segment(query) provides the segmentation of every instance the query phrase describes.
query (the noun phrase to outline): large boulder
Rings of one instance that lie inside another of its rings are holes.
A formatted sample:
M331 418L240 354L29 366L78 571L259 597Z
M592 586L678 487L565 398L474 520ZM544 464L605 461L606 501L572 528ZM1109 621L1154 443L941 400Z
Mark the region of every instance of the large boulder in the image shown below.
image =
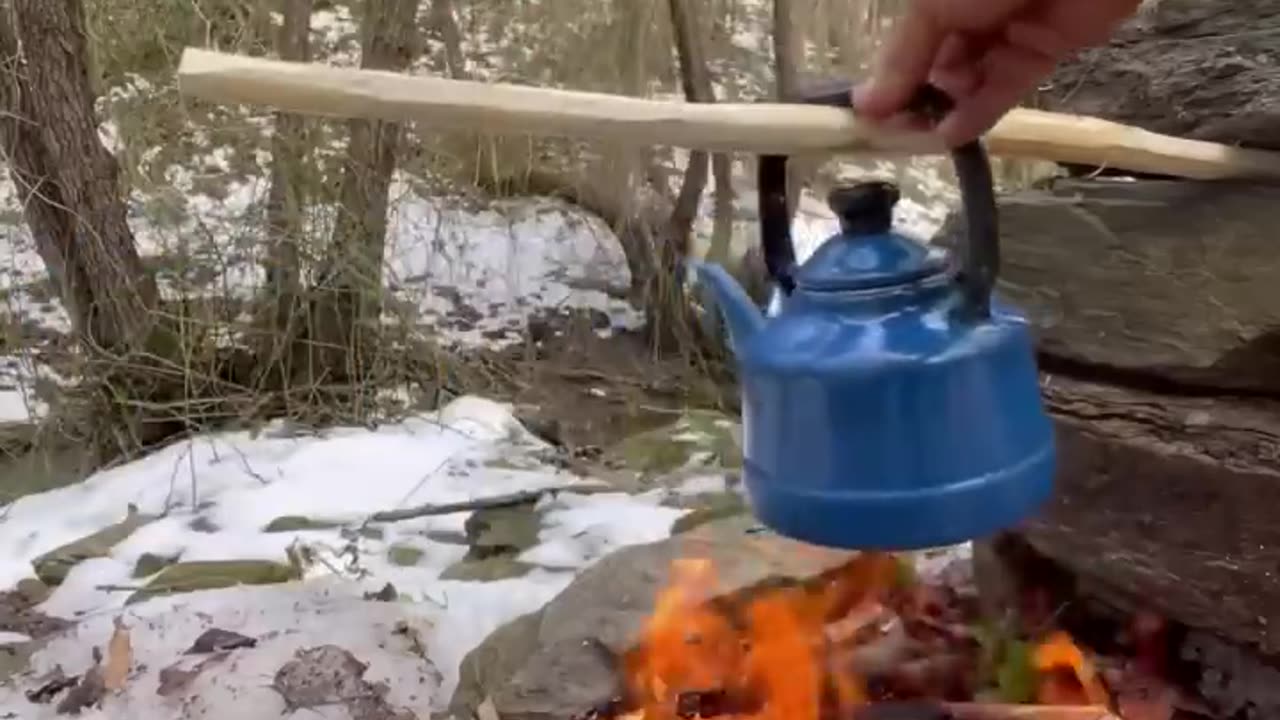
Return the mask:
M450 704L455 717L471 717L488 697L503 720L545 720L568 717L614 697L618 677L613 662L635 644L675 559L692 557L709 558L715 566L720 589L726 595L774 582L812 580L853 560L851 553L810 547L760 530L749 517L739 516L707 524L664 541L622 549L590 568L540 611L520 618L500 628L462 660L458 687Z
M1047 109L1097 116L1135 125L1158 132L1227 143L1280 148L1280 4L1266 0L1147 0L1136 17L1125 25L1109 45L1086 51L1060 67L1040 97Z
M1275 394L1280 391L1280 252L1275 241L1276 206L1280 205L1280 186L1229 182L1070 180L1056 182L1051 189L1023 191L1000 199L1002 254L999 286L1004 296L1023 308L1035 324L1040 350L1056 364L1045 367L1058 374L1081 364L1217 391ZM959 218L950 218L939 243L953 246L958 240Z

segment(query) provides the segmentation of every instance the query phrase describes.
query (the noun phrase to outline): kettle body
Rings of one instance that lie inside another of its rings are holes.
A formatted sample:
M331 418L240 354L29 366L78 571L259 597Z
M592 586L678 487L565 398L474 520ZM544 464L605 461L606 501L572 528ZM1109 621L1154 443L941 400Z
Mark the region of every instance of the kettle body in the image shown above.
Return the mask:
M966 223L965 242L952 254L892 230L892 219L899 192L890 182L864 182L837 188L828 199L842 227L799 266L791 242L784 156L760 157L758 170L761 240L768 269L780 295L776 312L767 318L722 267L696 263L698 281L709 288L725 322L738 371L744 436L744 483L753 512L764 525L788 537L827 547L872 550L900 550L949 545L994 534L1034 514L1052 496L1056 452L1053 426L1043 404L1031 331L1027 319L994 292L999 260L997 209L989 159L979 140L953 151ZM847 104L847 91L828 97Z
M833 299L796 291L783 302L782 322L770 322L737 345L744 446L743 481L754 512L763 524L786 536L818 545L864 549L907 549L946 545L980 537L1015 524L1051 496L1054 458L1053 427L1043 409L1027 320L996 298L989 319L967 323L953 312L962 301L956 289L947 284L879 298ZM833 308L850 302L857 308Z

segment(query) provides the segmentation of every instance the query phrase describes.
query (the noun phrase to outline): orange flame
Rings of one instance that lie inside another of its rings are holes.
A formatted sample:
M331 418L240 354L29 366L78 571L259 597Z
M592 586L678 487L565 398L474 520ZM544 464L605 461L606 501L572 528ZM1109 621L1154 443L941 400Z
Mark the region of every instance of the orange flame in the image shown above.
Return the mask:
M889 556L867 555L855 559L832 581L816 587L786 587L759 591L742 607L715 607L716 577L711 562L701 559L679 559L672 566L672 583L660 593L637 650L628 655L626 667L629 697L639 704L644 720L675 720L680 697L688 693L721 692L743 706L729 709L725 714L757 720L798 720L818 717L827 694L843 707L865 701L865 692L858 679L828 673L824 631L833 616L870 600L875 592L886 587L896 575L896 561Z
M628 699L633 709L626 720L670 720L712 715L730 720L816 720L832 708L838 717L850 715L855 707L868 701L866 683L838 660L886 610L881 603L900 574L897 559L885 554L862 554L818 583L744 591L731 599L718 596L718 580L712 563L705 559L683 559L673 562L670 583L660 592L637 647L624 658ZM1048 705L1107 705L1108 693L1082 650L1064 633L1054 633L1035 647L1031 663L1039 675L1037 702ZM681 707L689 697L720 697L721 707Z
M1086 658L1083 652L1065 632L1055 632L1037 646L1033 655L1033 665L1043 676L1037 699L1042 704L1081 704L1106 705L1109 701L1109 694L1101 682L1092 663ZM1068 671L1070 678L1063 678L1058 671Z

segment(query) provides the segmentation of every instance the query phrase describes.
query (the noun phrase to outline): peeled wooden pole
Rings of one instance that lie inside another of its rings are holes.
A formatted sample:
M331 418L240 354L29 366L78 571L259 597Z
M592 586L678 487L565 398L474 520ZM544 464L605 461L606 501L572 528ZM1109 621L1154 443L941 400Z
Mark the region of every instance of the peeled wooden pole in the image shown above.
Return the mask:
M261 59L192 48L185 50L178 73L182 94L210 102L254 104L301 114L421 122L432 127L493 133L576 138L760 154L905 154L935 154L944 150L932 136L876 129L843 109L775 103L734 103L700 104L505 84L495 84ZM1280 154L1156 134L1134 127L1088 117L1019 109L1008 114L987 136L988 151L1000 156L1031 158L1198 179L1280 178Z

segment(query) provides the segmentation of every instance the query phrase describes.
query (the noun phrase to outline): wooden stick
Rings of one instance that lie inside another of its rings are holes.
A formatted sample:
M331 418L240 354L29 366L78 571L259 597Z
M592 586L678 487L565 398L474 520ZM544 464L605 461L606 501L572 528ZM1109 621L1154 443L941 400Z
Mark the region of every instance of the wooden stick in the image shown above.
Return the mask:
M1099 706L1066 706L987 703L939 703L924 700L920 701L894 701L861 705L851 716L850 720L901 720L906 718L926 720L945 717L951 720L1122 720L1106 708Z
M760 154L937 154L945 150L932 135L878 129L837 108L771 103L697 104L506 84L495 84L270 60L189 48L184 52L178 74L182 94L211 102L253 104L306 115L420 122L431 127L491 133L576 138ZM1134 127L1088 117L1020 109L1011 112L987 137L988 148L995 155L1032 158L1199 179L1280 178L1280 154L1156 134Z
M949 703L944 706L955 720L1120 720L1104 706L1068 706L965 703Z

